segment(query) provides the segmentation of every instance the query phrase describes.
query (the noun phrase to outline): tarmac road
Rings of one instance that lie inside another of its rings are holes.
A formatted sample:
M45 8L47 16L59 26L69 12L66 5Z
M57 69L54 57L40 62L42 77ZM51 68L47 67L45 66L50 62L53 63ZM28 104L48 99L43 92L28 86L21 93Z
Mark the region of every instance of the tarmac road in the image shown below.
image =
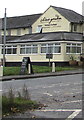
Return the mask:
M52 77L36 78L30 79L16 80L6 81L2 82L3 93L7 93L8 91L11 86L17 95L17 91L21 91L25 83L28 89L32 100L35 100L44 104L46 106L41 109L35 111L31 111L30 113L36 116L38 116L38 118L65 118L65 119L69 118L73 119L74 118L82 118L82 74L77 74L75 75L56 76ZM23 117L27 118L28 116L28 111L25 112L25 113L18 116L15 117L25 118Z

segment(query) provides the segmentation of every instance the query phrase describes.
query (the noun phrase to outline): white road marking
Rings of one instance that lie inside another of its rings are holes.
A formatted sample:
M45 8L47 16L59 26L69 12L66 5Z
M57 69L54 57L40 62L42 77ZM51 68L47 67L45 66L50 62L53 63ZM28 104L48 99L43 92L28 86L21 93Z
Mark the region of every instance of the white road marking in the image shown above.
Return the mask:
M82 82L78 83L72 83L75 85L82 84Z
M73 103L78 102L82 102L82 100L78 100L74 101L66 101L62 103Z
M2 91L1 89L0 92Z
M42 110L37 110L35 111L44 112L49 112L49 111L51 112L56 111L61 112L65 112L69 111L67 112L75 111L79 111L79 112L83 110L79 109L40 109Z
M54 91L54 93L61 93L61 91Z
M36 88L30 88L33 89L44 88L44 89L47 88L51 88L57 86L68 86L72 84L73 83L66 83L68 84L64 83L60 83L56 84L46 85L41 85L34 87ZM77 83L75 84L79 84L81 83Z
M80 93L81 94L83 92L77 92L71 93L73 92L69 93L71 92L67 93L64 94L68 95L72 94L76 94Z
M82 110L83 109L42 109L44 110L40 109L42 110L35 110L38 112L70 112L75 111L69 116L67 116L69 117L64 120L71 120L77 116Z
M77 116L81 111L81 110L77 111L76 111L71 114L68 118L70 120L71 120Z
M44 86L41 88L51 88L56 86L58 84L53 84L49 86Z
M48 93L42 93L47 95L50 96L54 96L52 94Z
M69 86L71 84L67 84L61 83L60 86Z

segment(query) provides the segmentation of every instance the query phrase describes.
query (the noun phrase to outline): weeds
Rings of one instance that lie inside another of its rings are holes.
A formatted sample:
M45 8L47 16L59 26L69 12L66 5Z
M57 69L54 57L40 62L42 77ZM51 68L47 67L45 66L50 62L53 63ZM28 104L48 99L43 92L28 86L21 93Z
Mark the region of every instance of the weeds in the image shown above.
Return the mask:
M30 96L27 88L25 84L24 85L22 89L22 95L19 91L17 92L18 94L16 98L14 92L12 88L9 89L8 96L4 95L2 97L2 111L3 117L8 116L8 115L20 112L24 111L28 109L31 110L31 109L35 109L39 107L39 105L36 101L32 101L30 98Z
M27 88L25 84L24 85L22 91L22 95L23 99L28 100L30 100L30 96Z

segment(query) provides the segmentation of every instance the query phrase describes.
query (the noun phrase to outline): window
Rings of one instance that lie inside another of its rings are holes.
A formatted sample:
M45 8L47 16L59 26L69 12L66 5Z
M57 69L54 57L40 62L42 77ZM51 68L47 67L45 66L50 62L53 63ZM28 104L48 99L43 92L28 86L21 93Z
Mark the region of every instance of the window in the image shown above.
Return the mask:
M32 45L32 51L30 52L34 53L38 53L38 49L37 45Z
M47 44L47 53L53 53L53 44Z
M26 45L25 48L25 54L31 54L31 45Z
M16 46L12 46L12 54L17 54L17 46L15 45Z
M20 54L34 54L38 53L38 46L36 45L21 45L20 50Z
M81 44L69 43L67 43L66 48L66 53L81 53Z
M17 29L17 34L18 36L21 35L21 29Z
M61 47L60 43L55 43L51 44L41 44L41 53L61 53Z
M82 53L82 50L81 47L82 49L81 44L77 44L77 53Z
M11 30L8 30L8 35L11 35Z
M29 30L28 34L32 34L32 28L29 28Z
M47 49L46 44L41 44L41 53L47 53Z
M25 45L21 45L20 50L20 54L25 54Z
M11 45L7 45L6 47L5 45L5 54L17 54L17 46L16 45L12 45L11 47ZM2 47L2 55L3 53L3 45Z
M55 43L54 46L54 53L61 53L61 47L60 43Z
M38 26L36 31L38 32L36 33L42 33L42 25L40 25Z
M77 31L77 24L74 24L73 27L73 31Z

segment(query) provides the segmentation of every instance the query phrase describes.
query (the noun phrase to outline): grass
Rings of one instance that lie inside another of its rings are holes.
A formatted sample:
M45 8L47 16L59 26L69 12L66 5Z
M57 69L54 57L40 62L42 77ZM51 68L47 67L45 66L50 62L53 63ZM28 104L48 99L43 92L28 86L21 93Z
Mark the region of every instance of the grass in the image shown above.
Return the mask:
M33 65L33 69L34 73L40 73L51 72L52 68L47 66L39 66Z
M29 100L17 97L16 99L15 97L13 102L10 102L10 99L5 96L3 96L2 99L2 110L3 116L5 116L15 113L19 113L29 109L29 110L38 108L39 106L40 105L36 103L36 101Z
M55 70L58 71L62 71L73 70L77 68L74 67L56 67Z
M18 75L20 72L20 67L5 67L4 66L3 71L4 76L14 75Z
M17 93L18 93L16 98L15 93L12 88L9 89L8 94L2 96L2 113L3 117L5 117L15 113L21 113L27 110L32 110L33 108L33 110L38 108L42 105L40 103L39 105L36 101L32 101L30 98L30 96L27 88L25 84L24 85L22 88L22 92L17 91Z
M3 72L4 76L15 75L19 75L20 73L20 67L4 67ZM38 66L34 65L32 66L33 68L34 73L42 73L51 72L52 71L52 67L44 66ZM69 70L73 70L77 68L73 67L56 67L55 70L58 71L63 71L66 70L64 71ZM27 75L27 71L26 69L26 73Z

